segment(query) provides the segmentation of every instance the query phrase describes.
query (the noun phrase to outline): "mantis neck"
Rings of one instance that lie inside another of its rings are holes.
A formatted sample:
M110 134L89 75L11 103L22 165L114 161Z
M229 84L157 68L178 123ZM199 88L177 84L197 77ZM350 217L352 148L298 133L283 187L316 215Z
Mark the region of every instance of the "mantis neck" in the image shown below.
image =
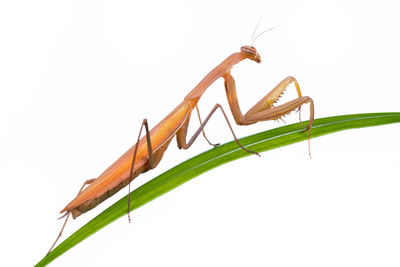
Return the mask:
M189 101L196 105L200 98L211 84L219 78L231 70L232 67L239 62L245 58L238 52L231 55L225 59L222 63L217 66L205 76L193 90L185 97L185 101Z

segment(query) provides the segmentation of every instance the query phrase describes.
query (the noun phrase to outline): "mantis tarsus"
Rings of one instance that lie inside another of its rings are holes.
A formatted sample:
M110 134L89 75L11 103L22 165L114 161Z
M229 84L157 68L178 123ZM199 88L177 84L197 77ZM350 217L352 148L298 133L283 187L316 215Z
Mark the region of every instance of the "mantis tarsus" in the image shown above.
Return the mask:
M217 109L221 110L237 144L246 152L257 154L259 153L245 149L238 141L221 104L216 104L202 123L197 105L201 97L210 85L219 78L223 77L228 102L236 124L241 125L249 125L261 121L276 120L307 103L310 103L310 119L305 129L310 131L314 118L314 104L312 98L306 96L302 96L298 82L294 77L287 77L243 115L240 109L236 92L235 81L230 72L233 66L245 59L249 59L258 63L262 61L255 47L246 45L241 47L240 52L233 53L204 77L200 82L184 99L179 105L151 130L149 130L147 120L143 121L136 144L134 145L97 178L85 181L78 194L60 213L65 213L62 217L66 216L63 226L56 240L51 248L50 252L60 237L70 215L75 218L95 207L130 183L138 175L156 167L162 158L165 151L172 140L176 136L178 148L188 149L194 142L201 132L210 144L204 133L203 129ZM297 98L281 105L274 106L286 88L292 82L295 86L298 94ZM191 114L195 107L198 113L201 125L187 142L187 132ZM140 138L143 127L145 128L146 137ZM129 213L129 200L128 205L128 217Z

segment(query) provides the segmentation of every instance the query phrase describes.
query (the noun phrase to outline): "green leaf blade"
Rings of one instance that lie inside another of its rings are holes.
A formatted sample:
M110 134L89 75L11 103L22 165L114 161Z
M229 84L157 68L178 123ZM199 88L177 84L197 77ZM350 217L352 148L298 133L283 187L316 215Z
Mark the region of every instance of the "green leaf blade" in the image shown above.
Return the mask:
M174 167L153 179L135 190L131 194L131 210L136 209L143 205L201 174L225 163L247 156L254 156L241 150L234 141L233 141L202 153ZM395 112L391 113L375 113L357 114L329 117L315 120L313 126L311 133L311 138L349 129L368 127L400 122L400 112ZM71 248L80 242L122 216L126 215L127 209L128 196L125 196L93 219L65 240L50 253L41 260L36 266L45 266ZM308 139L308 132L304 132L302 126L297 123L259 133L239 139L240 143L248 149L259 152L262 152L298 142ZM306 125L307 121L302 123Z

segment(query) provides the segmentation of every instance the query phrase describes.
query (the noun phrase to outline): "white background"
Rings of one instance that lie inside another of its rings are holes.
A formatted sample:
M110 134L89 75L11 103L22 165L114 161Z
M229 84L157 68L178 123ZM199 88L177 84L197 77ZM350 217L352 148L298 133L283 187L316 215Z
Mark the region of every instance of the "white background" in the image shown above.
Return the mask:
M400 111L399 69L400 55L399 19L397 1L177 1L1 1L0 8L0 132L1 221L0 234L3 246L1 259L3 266L32 266L44 256L62 225L58 212L74 197L84 180L96 177L133 144L142 119L146 117L153 126L173 109L204 75L229 55L248 43L257 21L263 16L259 31L279 24L279 27L259 38L255 44L263 60L262 64L246 61L234 67L232 73L236 79L241 108L245 112L287 75L294 75L298 80L304 93L315 100L317 118L352 113ZM312 160L308 158L307 143L303 142L230 163L204 174L132 213L133 224L123 217L82 242L53 262L53 266L230 266L400 266L400 237L399 124L343 132L314 139L311 143ZM140 176L132 185L136 187L180 162L210 147L200 138L189 151L179 151L173 141L157 169ZM218 80L206 93L200 103L203 118L217 101L228 109L222 81ZM117 195L67 225L64 239L104 209L127 193L126 187ZM205 129L213 142L225 142L233 139L219 113ZM234 127L239 137L279 126L284 123L266 122L246 127ZM291 86L282 101L295 97ZM297 115L287 117L287 123L297 122ZM193 116L192 131L199 122Z

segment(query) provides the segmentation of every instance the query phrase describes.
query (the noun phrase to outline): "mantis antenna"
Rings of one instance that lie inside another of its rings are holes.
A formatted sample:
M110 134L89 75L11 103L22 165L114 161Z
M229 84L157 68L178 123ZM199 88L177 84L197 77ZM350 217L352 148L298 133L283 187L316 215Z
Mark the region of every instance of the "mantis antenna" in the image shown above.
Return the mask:
M251 44L252 47L257 38L264 34L265 33L274 29L278 27L279 27L279 25L272 27L266 30L265 30L257 35L255 36L257 29L262 19L261 17L257 24L252 35Z
M253 46L254 38L255 34L260 23L262 19L262 17L261 17L256 25L256 26L253 32L251 40L251 46Z

